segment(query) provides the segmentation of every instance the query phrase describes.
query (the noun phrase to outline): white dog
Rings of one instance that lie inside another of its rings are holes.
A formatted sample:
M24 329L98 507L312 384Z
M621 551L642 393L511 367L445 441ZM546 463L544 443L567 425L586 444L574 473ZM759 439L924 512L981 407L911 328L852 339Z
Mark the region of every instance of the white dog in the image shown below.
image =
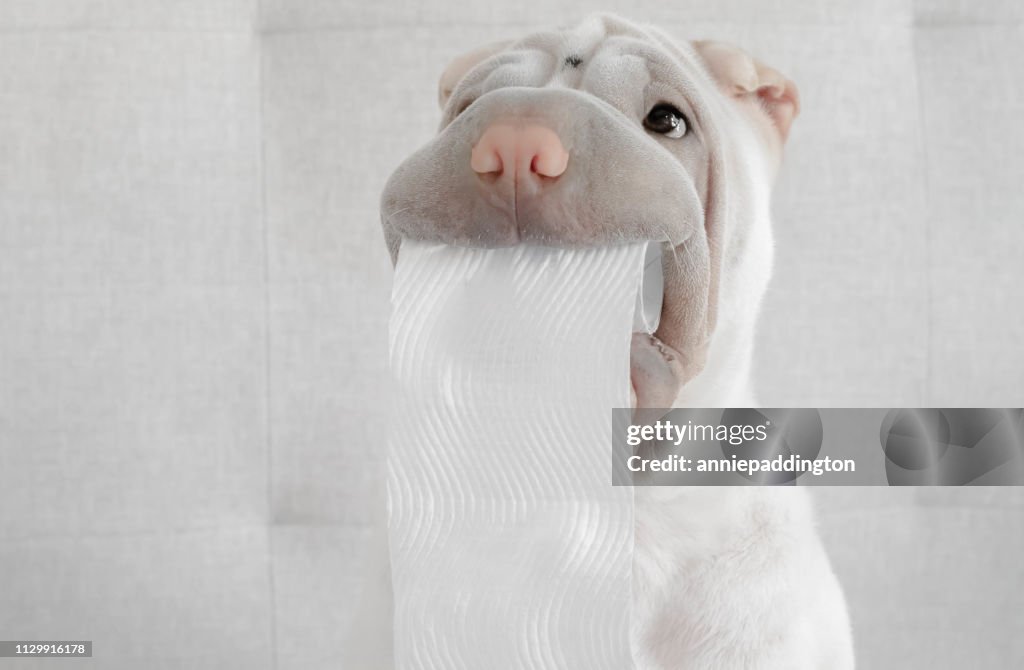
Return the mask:
M599 15L574 28L543 33L479 49L456 60L441 77L442 133L397 169L383 194L382 221L393 258L397 258L403 237L484 246L529 242L573 246L640 240L661 240L664 251L664 308L657 333L634 336L631 373L637 407L754 407L750 371L757 313L770 275L773 255L769 208L771 189L798 101L793 83L734 47L709 42L679 43L654 29ZM808 499L799 487L637 487L633 635L637 668L708 670L846 670L853 667L851 635L843 596L815 531ZM386 534L382 521L370 561L380 569L369 587L350 650L352 667L381 670L390 656L388 629L390 599Z

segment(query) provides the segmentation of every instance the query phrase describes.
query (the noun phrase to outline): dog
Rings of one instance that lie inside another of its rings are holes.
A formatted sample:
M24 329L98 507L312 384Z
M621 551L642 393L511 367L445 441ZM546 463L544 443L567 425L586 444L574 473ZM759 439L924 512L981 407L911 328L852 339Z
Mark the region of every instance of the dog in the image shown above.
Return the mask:
M664 287L661 321L656 333L633 335L630 377L637 408L757 406L751 385L751 362L758 311L771 273L773 249L770 215L771 190L800 100L794 83L737 48L713 41L679 42L655 29L601 14L572 27L490 45L457 58L441 75L438 94L443 113L440 134L396 168L382 195L382 225L392 260L397 262L403 238L485 247L525 243L574 248L650 240L662 243ZM852 637L843 594L815 530L809 501L797 487L637 487L632 642L636 669L848 670L854 666ZM386 534L381 523L371 561L380 567L352 636L351 667L381 669L389 656L386 604L390 602Z

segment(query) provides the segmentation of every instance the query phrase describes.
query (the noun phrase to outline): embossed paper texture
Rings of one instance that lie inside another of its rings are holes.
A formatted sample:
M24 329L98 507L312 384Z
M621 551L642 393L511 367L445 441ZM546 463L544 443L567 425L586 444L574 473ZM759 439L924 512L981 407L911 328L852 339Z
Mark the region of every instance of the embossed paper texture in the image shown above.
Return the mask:
M645 244L600 249L565 250L526 246L487 250L405 242L396 270L390 331L391 357L397 400L389 443L389 523L395 604L395 668L555 667L631 668L629 633L634 522L632 489L609 487L611 446L600 442L611 430L610 407L630 403L629 345L642 278Z

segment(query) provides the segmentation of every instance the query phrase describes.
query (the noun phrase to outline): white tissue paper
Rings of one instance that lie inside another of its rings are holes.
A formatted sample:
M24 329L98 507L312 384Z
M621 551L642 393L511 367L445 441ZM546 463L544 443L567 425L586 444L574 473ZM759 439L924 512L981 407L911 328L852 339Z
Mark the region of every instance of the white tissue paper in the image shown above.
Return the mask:
M389 442L389 527L395 603L395 658L397 670L631 669L629 642L630 583L634 525L632 488L611 486L611 409L630 404L629 353L634 324L653 331L660 311L660 254L645 256L645 244L586 250L568 250L524 246L500 249L468 249L404 241L395 274L390 338L392 367L398 400ZM641 290L645 265L653 271L655 295Z

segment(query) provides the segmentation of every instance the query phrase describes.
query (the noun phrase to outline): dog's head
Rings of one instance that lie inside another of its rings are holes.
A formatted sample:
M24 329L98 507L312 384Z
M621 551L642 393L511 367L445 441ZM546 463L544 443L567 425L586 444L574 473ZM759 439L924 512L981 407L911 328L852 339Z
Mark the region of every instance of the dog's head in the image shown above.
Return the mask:
M552 246L586 247L646 240L663 242L664 303L658 337L680 354L689 379L702 369L717 318L720 292L728 292L730 269L759 245L764 270L738 282L756 283L758 301L767 281L772 251L767 219L768 191L798 102L793 83L731 46L707 42L679 43L650 28L641 27L612 16L596 16L573 28L543 33L478 49L455 60L440 78L439 97L443 112L440 134L397 168L382 194L382 221L393 260L397 259L402 238L486 247L531 243Z

